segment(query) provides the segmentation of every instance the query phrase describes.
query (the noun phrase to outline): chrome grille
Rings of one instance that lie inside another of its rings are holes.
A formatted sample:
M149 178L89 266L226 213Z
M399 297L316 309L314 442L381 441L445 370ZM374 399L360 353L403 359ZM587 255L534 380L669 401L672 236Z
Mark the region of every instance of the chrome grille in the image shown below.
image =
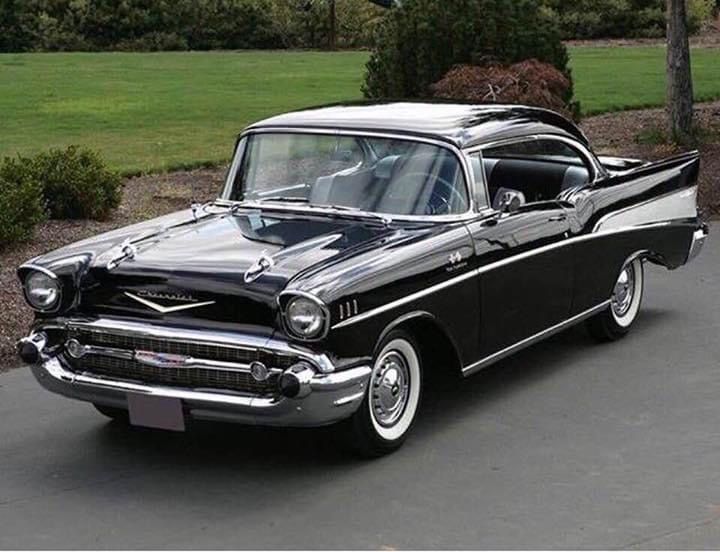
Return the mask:
M263 395L274 394L277 389L277 376L272 376L267 381L258 382L247 372L224 369L197 367L159 367L147 365L136 360L94 354L75 359L65 355L73 371L90 373L111 378L152 384L202 389L219 389ZM264 350L219 345L208 343L176 341L136 335L84 330L74 330L67 335L76 339L82 344L132 351L145 351L181 355L205 360L247 364L257 360L272 368L286 369L299 360L296 356L274 354Z
M74 336L83 344L112 347L130 350L138 350L185 355L200 358L230 362L239 362L248 363L259 359L259 351L220 346L204 343L194 343L164 340L155 338L87 331L79 331Z
M145 365L136 361L102 356L87 356L80 359L68 359L76 370L117 379L179 387L185 387L195 389L220 389L251 393L260 395L273 394L277 388L277 378L273 377L263 382L259 382L253 379L249 373L200 368L162 368Z

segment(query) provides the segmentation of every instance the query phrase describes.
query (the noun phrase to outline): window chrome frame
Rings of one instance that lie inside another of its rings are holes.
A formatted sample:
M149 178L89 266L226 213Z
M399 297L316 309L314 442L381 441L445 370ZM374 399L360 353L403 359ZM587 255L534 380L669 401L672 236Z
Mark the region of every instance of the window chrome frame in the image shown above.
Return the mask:
M499 147L533 141L542 140L552 140L562 142L574 149L585 162L588 169L592 170L592 178L589 179L588 186L593 187L601 180L608 176L608 172L604 169L590 149L575 139L560 135L541 133L516 137L480 144L476 144L464 150L470 169L472 170L471 157L477 155L481 164L482 186L487 202L486 212L493 213L498 213L492 207L490 203L489 184L483 161L484 158L483 151L490 148Z
M334 128L330 127L290 127L260 127L247 129L239 136L234 157L226 178L222 193L218 200L219 204L236 205L253 209L272 207L273 210L289 212L300 212L312 214L337 214L362 217L387 217L393 221L450 222L472 220L480 213L485 213L488 208L487 190L482 190L480 196L484 195L485 205L479 205L477 187L468 157L461 149L448 141L398 132L388 132ZM316 207L305 205L287 205L278 203L230 200L230 196L235 179L245 153L246 138L256 134L304 134L376 138L410 141L432 145L448 150L456 156L463 174L469 207L464 213L437 215L405 215L389 213L339 210L328 207Z

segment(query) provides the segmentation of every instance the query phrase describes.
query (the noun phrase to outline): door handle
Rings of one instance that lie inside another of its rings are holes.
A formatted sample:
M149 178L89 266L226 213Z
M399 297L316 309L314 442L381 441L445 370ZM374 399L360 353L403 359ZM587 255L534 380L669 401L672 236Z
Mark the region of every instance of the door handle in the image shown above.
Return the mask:
M567 215L565 214L558 214L560 215L556 215L549 218L548 221L554 222L559 221L563 221L567 220Z

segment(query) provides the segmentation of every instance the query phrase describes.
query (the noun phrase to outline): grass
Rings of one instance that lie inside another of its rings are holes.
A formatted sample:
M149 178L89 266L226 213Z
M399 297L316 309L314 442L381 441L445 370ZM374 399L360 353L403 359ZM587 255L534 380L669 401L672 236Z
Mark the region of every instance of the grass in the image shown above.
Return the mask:
M34 152L75 143L100 150L111 165L127 173L214 164L229 158L235 136L245 125L269 115L309 105L359 98L366 52L195 52L135 54L122 53L0 54L0 156ZM576 94L586 114L662 104L664 96L664 49L657 47L580 47L571 49ZM720 49L695 49L692 58L697 99L720 98Z
M166 170L201 162L219 162L231 156L234 138L245 125L269 115L309 105L359 97L365 53L275 52L204 52L141 54L115 53L92 54L88 53L0 55L0 154L29 153L48 147L77 143L98 149L113 166L127 172L142 170Z
M584 114L589 115L635 108L662 106L665 98L665 49L657 46L638 47L577 47L571 49L571 61L575 86L575 96L580 100ZM720 98L720 49L706 48L694 48L691 54L691 60L695 96L697 101L707 101Z

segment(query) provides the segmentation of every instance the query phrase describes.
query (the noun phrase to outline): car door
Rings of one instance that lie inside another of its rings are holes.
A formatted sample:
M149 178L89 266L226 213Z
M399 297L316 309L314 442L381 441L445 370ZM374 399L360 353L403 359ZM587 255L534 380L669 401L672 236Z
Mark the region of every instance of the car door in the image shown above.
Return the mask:
M569 228L565 209L558 202L550 201L524 206L512 213L494 214L488 218L470 223L469 228L474 243L480 302L480 344L481 358L485 358L525 340L565 320L568 316L572 300L573 280L573 260L566 248L558 247L567 237Z
M583 160L564 158L574 152L563 149L552 139L545 140L533 137L484 149L472 154L475 179L484 183L492 205L485 216L468 224L474 243L480 302L480 363L526 342L568 319L572 308L575 268L571 248L564 245L570 236L569 207L557 199L562 189L583 180ZM524 198L519 208L501 210L498 197L507 191L520 192Z

